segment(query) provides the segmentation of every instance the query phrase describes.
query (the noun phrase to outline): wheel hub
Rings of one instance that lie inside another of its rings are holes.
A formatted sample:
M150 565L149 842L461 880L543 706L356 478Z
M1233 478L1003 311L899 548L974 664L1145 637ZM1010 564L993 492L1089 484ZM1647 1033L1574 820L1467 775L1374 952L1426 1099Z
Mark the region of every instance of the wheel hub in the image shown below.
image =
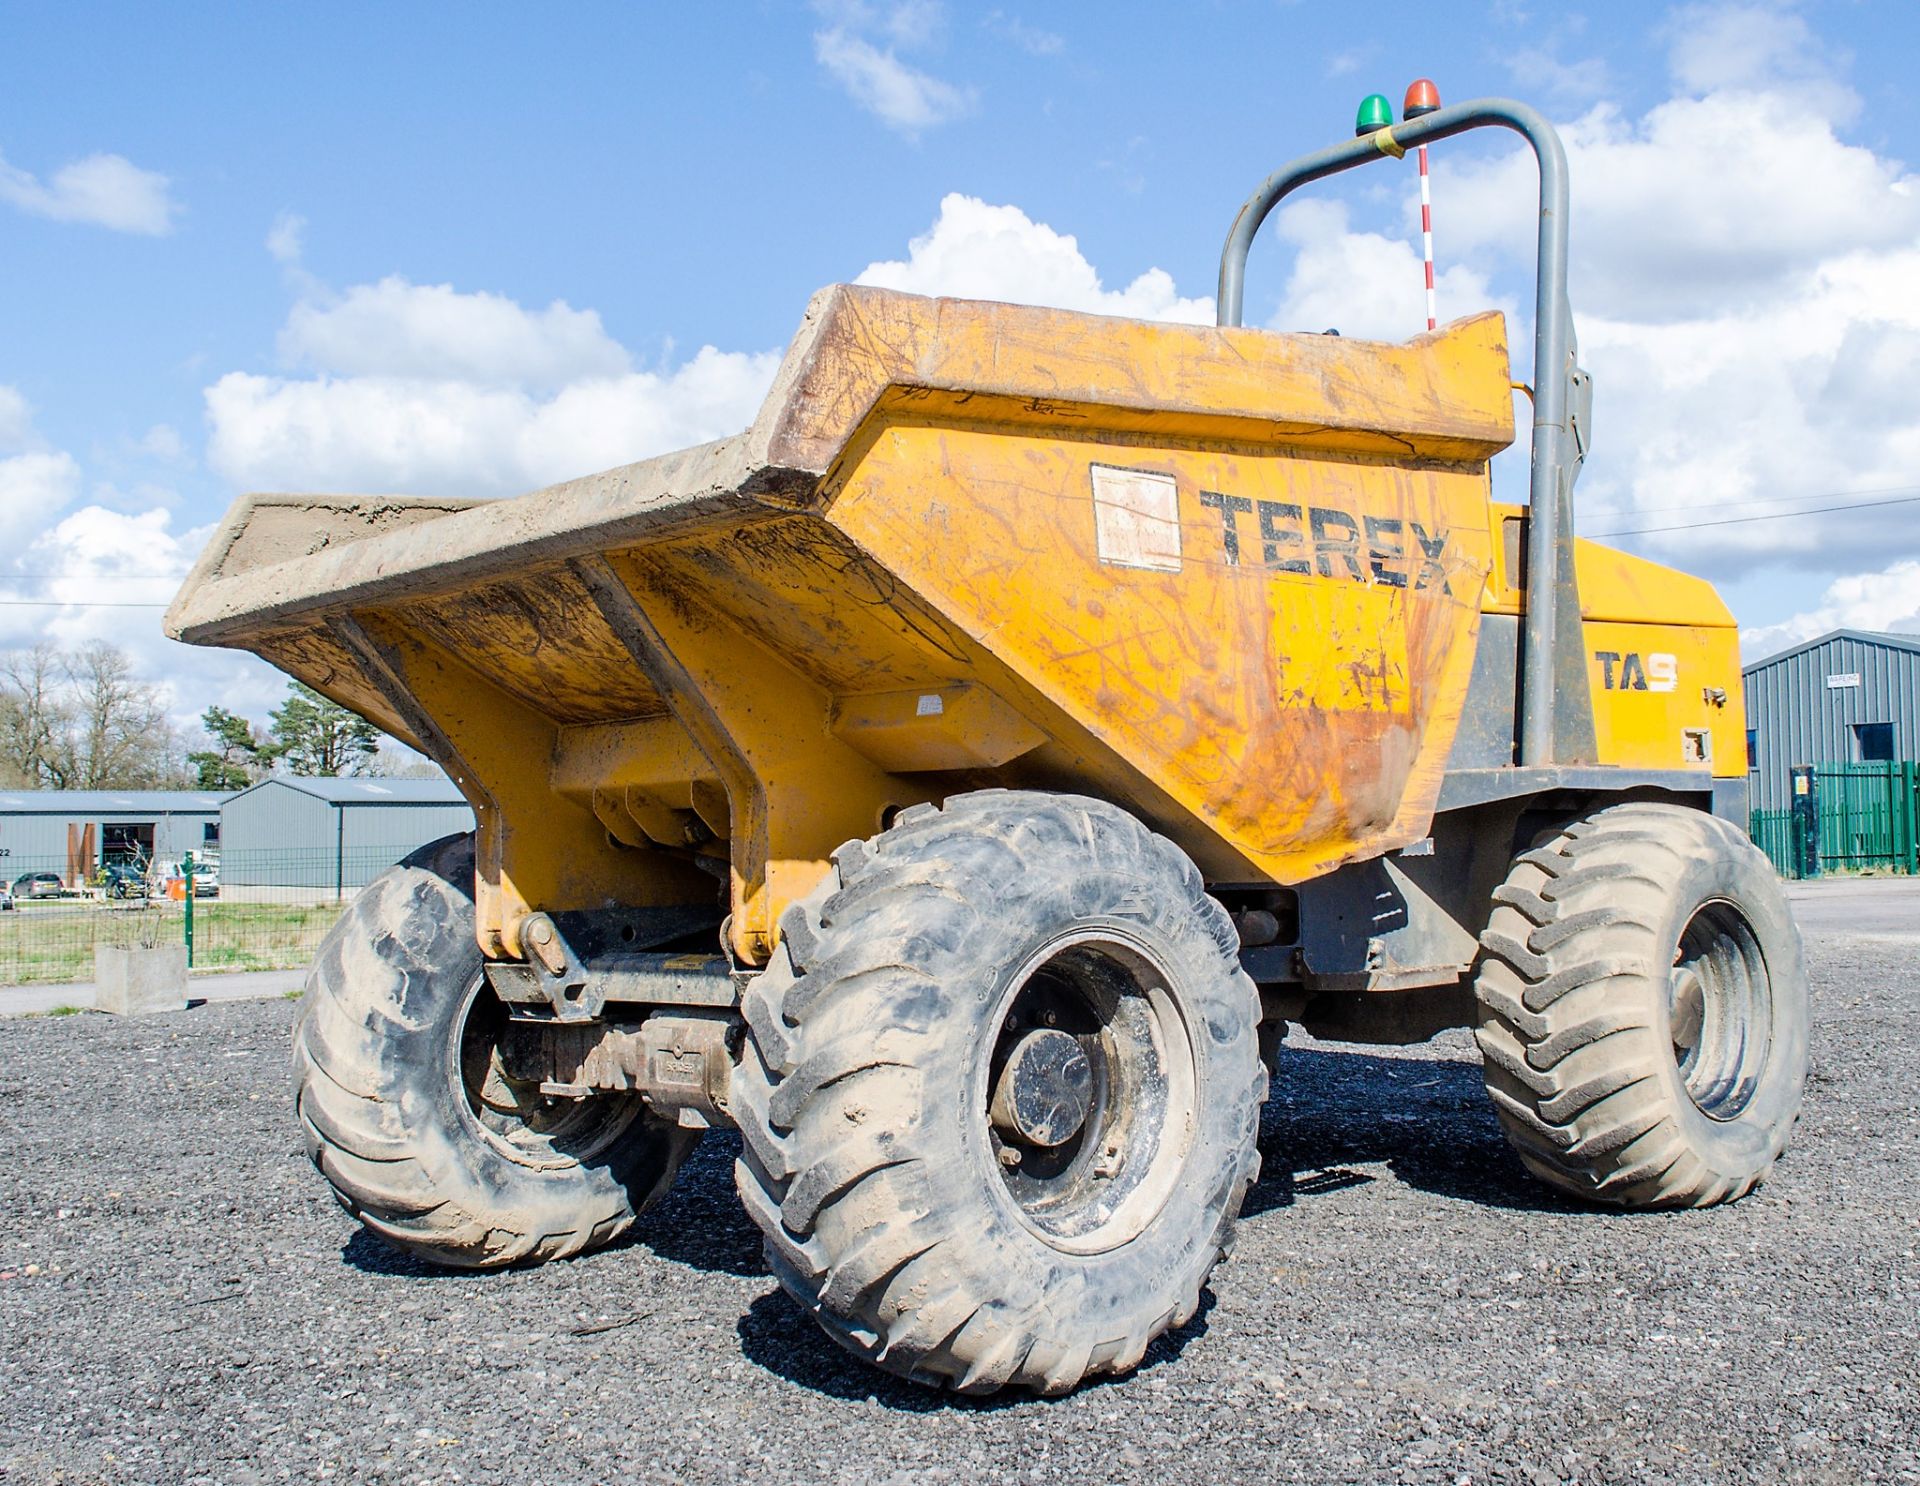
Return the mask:
M1699 1045L1704 1027L1706 994L1698 973L1689 966L1675 966L1670 977L1670 1010L1671 1040L1677 1062L1683 1066Z
M1084 1127L1092 1102L1092 1067L1078 1040L1065 1032L1043 1028L1026 1032L1009 1052L995 1087L989 1113L995 1128L1005 1137L1050 1149L1065 1144Z
M1738 1117L1753 1097L1770 1053L1772 985L1754 931L1736 905L1716 899L1699 907L1681 932L1669 978L1668 1016L1673 1055L1686 1094L1707 1117L1723 1121Z

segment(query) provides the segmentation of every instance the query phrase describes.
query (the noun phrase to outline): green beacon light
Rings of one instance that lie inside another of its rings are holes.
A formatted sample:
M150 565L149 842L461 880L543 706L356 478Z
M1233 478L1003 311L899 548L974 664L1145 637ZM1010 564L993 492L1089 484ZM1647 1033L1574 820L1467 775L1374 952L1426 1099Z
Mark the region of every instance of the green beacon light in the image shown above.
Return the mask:
M1355 136L1360 137L1375 133L1381 129L1390 127L1394 121L1391 106L1385 95L1376 93L1367 96L1360 104L1355 120Z

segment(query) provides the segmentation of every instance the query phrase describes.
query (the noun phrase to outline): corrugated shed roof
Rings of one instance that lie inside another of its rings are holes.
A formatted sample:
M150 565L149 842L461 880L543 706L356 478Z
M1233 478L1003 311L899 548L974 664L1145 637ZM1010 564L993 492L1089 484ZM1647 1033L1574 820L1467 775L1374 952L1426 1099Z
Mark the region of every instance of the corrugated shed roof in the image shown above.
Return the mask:
M164 814L217 814L231 793L190 791L85 791L25 790L0 793L0 813L95 815L141 813Z
M1849 639L1870 644L1878 644L1891 648L1920 653L1920 635L1839 629L1753 662L1743 667L1743 675L1748 675L1840 639Z
M275 776L253 786L242 795L276 787L294 790L334 804L359 805L431 805L466 804L465 799L451 780L443 776L435 778L391 778Z

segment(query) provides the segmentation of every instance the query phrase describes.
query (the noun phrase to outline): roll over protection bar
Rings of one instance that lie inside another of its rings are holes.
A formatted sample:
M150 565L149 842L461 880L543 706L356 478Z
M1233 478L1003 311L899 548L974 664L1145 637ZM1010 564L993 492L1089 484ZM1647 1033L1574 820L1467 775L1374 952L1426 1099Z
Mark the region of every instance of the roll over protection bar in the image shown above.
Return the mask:
M1576 363L1575 337L1566 286L1568 254L1568 179L1565 153L1554 127L1537 111L1517 101L1491 98L1459 103L1301 157L1269 176L1239 210L1222 253L1218 290L1218 325L1240 326L1247 255L1260 225L1280 202L1299 187L1382 158L1400 158L1407 149L1487 126L1510 128L1528 141L1539 165L1539 205L1525 621L1520 669L1519 762L1525 766L1593 762L1596 752L1573 556L1572 488L1591 438L1591 382Z

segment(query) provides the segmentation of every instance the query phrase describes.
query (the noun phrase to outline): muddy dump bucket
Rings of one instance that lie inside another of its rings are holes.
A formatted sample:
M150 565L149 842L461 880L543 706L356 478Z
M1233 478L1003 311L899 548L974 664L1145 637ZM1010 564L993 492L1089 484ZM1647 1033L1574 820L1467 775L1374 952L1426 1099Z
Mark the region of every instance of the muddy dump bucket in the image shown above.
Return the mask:
M816 296L755 425L743 435L495 503L275 494L238 501L167 616L175 638L251 650L440 760L479 814L480 938L492 954L520 955L519 924L531 910L709 902L715 873L731 879L731 948L749 965L765 962L784 907L816 883L834 849L916 803L987 785L1087 792L1122 804L1186 849L1211 882L1295 882L1425 834L1466 689L1492 548L1487 463L1514 435L1503 321L1485 314L1403 344L1158 324L841 286Z

